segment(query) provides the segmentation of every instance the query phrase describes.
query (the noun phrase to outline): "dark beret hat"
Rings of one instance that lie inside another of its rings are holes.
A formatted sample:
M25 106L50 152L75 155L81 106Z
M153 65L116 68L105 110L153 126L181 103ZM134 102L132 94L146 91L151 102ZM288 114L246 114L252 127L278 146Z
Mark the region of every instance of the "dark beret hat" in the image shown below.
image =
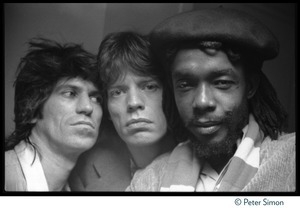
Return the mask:
M228 45L232 45L246 51L254 56L258 59L263 61L264 60L275 58L279 51L279 42L270 30L264 25L253 17L243 12L234 9L218 8L212 9L205 9L182 13L169 18L157 25L150 33L150 43L154 50L160 58L163 58L168 47L172 45L177 44L183 41L188 41L192 40L201 41L219 41Z

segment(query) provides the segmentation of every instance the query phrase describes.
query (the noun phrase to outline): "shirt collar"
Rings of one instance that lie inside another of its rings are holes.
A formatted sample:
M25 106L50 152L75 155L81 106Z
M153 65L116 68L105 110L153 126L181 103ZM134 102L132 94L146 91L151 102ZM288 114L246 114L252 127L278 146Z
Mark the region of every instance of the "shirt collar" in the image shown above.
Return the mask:
M39 155L33 147L33 146L22 140L19 144L14 147L16 148L14 148L19 160L26 180L27 186L27 191L49 191L48 185L46 179L40 160Z
M211 166L208 162L204 162L204 164L203 168L201 172L201 175L204 175L211 178L212 179L216 181L217 180L219 175L218 174Z
M40 159L38 152L34 149L34 147L23 140L17 145L16 145L14 149L17 155L20 162L27 186L27 191L49 191L48 183L47 182L42 165ZM71 191L69 184L66 184L63 189L62 191Z

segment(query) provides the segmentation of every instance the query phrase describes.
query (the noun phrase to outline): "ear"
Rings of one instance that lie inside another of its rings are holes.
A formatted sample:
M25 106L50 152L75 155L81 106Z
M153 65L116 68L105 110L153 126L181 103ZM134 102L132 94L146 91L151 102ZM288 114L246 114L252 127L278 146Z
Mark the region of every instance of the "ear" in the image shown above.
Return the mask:
M260 77L259 73L252 73L248 79L247 86L247 99L248 99L252 98L255 94L259 85L260 81Z

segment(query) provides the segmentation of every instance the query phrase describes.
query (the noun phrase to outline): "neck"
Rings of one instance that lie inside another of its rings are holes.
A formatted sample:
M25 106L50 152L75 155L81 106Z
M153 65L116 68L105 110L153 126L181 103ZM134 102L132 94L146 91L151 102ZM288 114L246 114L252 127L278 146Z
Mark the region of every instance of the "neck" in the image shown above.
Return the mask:
M139 168L144 168L148 165L158 156L166 152L171 150L175 147L175 143L171 137L167 136L166 136L158 142L156 143L145 146L135 146L127 144L127 146L130 152L135 163L138 167Z
M237 149L237 139L236 140L230 149L232 150L228 151L224 152L226 153L219 153L221 154L211 156L207 158L208 161L213 169L219 174L221 174L220 173L229 161L234 155ZM243 134L241 130L241 134L236 138L242 138L243 136Z
M33 132L31 133L30 139L32 143L34 143L37 148L38 154L39 154L44 173L46 178L49 189L49 191L61 191L66 184L71 171L74 167L79 156L79 154L72 154L57 152L55 147L51 146L45 139L38 136Z
M133 146L127 145L130 152L133 160L137 167L140 168L144 168L153 161L156 156L159 155L160 151L159 147L155 146L157 145L138 146Z
M220 173L229 161L233 155L221 155L219 156L211 157L208 159L207 159L212 168L213 168L219 175Z

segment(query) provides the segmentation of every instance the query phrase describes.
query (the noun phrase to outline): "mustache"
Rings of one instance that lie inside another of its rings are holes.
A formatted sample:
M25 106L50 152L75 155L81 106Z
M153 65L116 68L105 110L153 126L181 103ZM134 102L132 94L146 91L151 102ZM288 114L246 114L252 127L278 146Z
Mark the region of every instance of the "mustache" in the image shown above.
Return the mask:
M186 122L186 127L196 125L194 124L199 123L199 120L205 120L205 122L210 123L221 123L230 124L232 121L233 112L232 111L228 111L222 116L205 116L195 115L190 119Z

